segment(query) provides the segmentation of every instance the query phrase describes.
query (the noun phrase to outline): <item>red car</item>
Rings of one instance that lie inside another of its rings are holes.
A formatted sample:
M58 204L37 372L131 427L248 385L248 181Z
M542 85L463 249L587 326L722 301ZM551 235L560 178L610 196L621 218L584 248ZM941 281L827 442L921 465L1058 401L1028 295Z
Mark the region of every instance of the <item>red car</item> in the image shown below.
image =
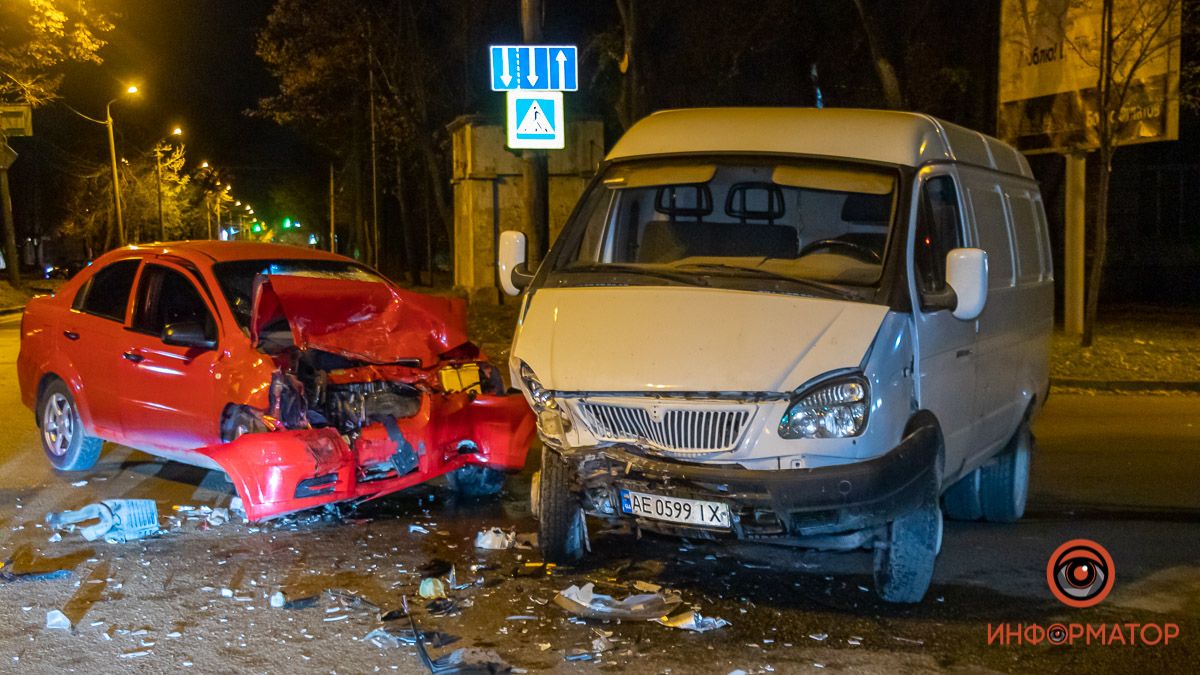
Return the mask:
M23 402L34 410L45 455L58 470L83 471L96 465L104 439L173 460L225 472L234 484L251 519L259 520L335 502L372 499L448 473L452 486L471 495L499 492L506 473L522 469L535 424L521 395L506 395L499 372L467 338L465 304L460 300L404 292L368 268L348 258L314 250L259 243L203 241L129 247L105 254L50 296L31 299L23 315L18 371Z

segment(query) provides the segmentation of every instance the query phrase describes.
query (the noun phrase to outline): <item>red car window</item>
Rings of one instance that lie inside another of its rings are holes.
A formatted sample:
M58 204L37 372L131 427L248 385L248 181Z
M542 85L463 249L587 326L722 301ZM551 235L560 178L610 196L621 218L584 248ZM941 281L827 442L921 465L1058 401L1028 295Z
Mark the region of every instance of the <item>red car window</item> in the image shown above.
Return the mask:
M115 262L98 271L78 293L72 308L91 314L113 320L123 322L131 290L140 261L136 259L128 259Z
M133 329L152 335L161 336L166 325L188 323L198 324L204 328L206 338L212 340L217 339L215 322L212 315L195 286L186 276L177 271L160 265L148 264L139 282L138 297L133 324Z

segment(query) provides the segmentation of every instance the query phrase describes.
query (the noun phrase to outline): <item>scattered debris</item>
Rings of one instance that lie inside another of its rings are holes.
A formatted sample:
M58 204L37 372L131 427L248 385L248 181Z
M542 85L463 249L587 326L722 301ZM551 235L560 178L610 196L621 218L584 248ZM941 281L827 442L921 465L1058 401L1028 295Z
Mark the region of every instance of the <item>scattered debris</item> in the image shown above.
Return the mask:
M6 560L0 564L0 582L7 583L18 581L37 581L54 580L66 577L71 574L71 570L65 569L61 569L44 572L28 572L18 573L13 571L13 560Z
M433 600L426 605L427 611L434 616L445 616L458 612L461 606L470 606L465 604L461 605L453 600L446 598L439 598Z
M824 641L828 639L829 635L826 633L812 633L814 634L809 634L808 638L818 641Z
M73 626L70 620L62 611L55 609L47 612L46 617L46 622L45 626L47 629L72 630Z
M410 533L430 534L430 530L420 525L414 524L410 524L408 529Z
M418 592L420 597L428 599L438 599L447 597L446 586L442 579L435 577L429 577L422 580L420 583Z
M660 591L662 587L660 585L642 581L634 581L634 589L648 593L656 593Z
M283 593L277 591L272 594L269 599L269 603L271 607L276 609L283 608L286 603L286 598Z
M500 674L512 672L512 667L494 652L474 648L458 649L435 660L430 657L425 645L424 634L419 630L415 621L408 609L407 598L402 597L402 610L408 619L418 653L427 668L436 675L456 673L487 674Z
M415 633L410 629L390 629L386 627L374 629L364 637L364 640L371 642L381 647L391 647L414 646L417 641ZM458 641L459 637L438 631L426 631L422 633L422 638L427 644L437 648L443 647Z
M79 532L89 542L103 536L108 541L119 543L142 538L159 532L156 501L147 499L113 499L91 504L79 510L48 514L45 521L52 527L61 527L97 519L99 523L80 528Z
M208 515L206 521L210 527L218 527L228 522L230 517L228 508L214 508Z
M480 531L476 536L474 544L476 548L491 550L505 550L513 547L516 539L515 532L506 532L496 527Z
M607 619L653 620L667 615L683 601L677 593L659 593L632 595L619 601L610 596L594 593L594 584L589 582L582 587L573 585L557 594L553 601L569 612L585 618Z
M567 661L591 661L594 657L591 652L577 648L575 648L567 652L564 658Z
M699 632L705 632L731 625L729 621L715 617L705 617L695 611L689 611L670 617L665 616L654 620L655 622L665 626Z
M85 486L89 483L88 482L87 480L80 480L72 483L71 485L76 488Z

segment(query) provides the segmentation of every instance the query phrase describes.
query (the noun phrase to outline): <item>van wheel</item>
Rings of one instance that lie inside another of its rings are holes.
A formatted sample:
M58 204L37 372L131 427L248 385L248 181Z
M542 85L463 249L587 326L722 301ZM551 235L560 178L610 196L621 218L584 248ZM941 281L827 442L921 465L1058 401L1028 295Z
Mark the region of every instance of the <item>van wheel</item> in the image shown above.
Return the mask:
M554 563L570 563L582 558L584 551L584 515L578 498L573 491L572 478L573 471L557 452L543 446L540 476L535 488L539 491L536 498L539 527L539 544L544 560Z
M447 480L450 488L459 495L467 497L485 497L497 495L503 490L507 477L504 472L491 468L478 465L465 465L447 475Z
M984 520L997 523L1013 523L1024 515L1028 492L1031 457L1034 444L1034 438L1027 422L1023 422L1003 452L987 464L980 468L980 503Z
M954 520L973 521L981 520L983 513L980 500L980 471L976 469L963 477L952 485L942 496L943 508L946 516Z
M926 503L887 524L885 539L875 551L874 564L875 591L882 600L894 603L917 603L923 598L930 585L941 538L942 524L942 513L936 499L930 499Z
M37 419L39 423L41 444L46 455L54 468L64 471L85 471L94 467L101 453L103 441L98 438L87 436L69 387L61 380L55 380L47 385L39 402Z

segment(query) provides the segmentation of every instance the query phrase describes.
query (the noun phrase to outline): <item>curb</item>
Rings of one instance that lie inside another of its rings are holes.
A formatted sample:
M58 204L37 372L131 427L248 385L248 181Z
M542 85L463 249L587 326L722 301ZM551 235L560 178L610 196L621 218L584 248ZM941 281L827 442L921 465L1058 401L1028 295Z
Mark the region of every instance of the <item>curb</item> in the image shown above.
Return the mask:
M1174 391L1200 392L1200 381L1160 381L1138 380L1096 380L1073 378L1051 378L1050 383L1052 387L1061 387L1091 389L1103 391L1122 392L1140 392L1169 390Z
M24 305L19 306L0 308L0 316L22 313L24 309Z

